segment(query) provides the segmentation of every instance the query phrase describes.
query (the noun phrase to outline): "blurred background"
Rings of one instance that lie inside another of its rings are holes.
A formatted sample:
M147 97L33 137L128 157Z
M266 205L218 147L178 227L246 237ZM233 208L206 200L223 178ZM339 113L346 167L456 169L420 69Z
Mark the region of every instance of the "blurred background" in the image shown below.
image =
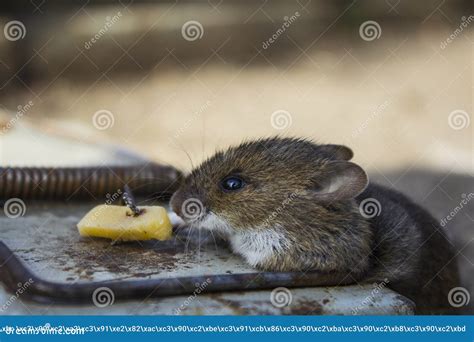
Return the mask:
M33 0L29 1L3 1L0 5L0 135L2 164L33 165L73 165L78 155L86 159L90 150L82 146L114 146L187 170L218 149L251 138L274 135L309 137L320 142L346 144L355 151L355 161L367 170L373 179L400 190L429 209L440 222L448 216L452 216L444 227L454 243L467 286L473 294L474 286L468 275L474 271L474 201L469 202L474 189L473 172L473 64L474 20L472 2L468 0L380 1L323 1L319 0L273 1L184 1Z

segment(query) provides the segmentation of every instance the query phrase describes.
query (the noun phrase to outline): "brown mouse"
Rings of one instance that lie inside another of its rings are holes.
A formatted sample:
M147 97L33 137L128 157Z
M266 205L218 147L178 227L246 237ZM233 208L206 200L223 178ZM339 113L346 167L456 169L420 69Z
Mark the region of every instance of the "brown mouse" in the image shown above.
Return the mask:
M172 197L170 202L174 211L192 227L206 229L227 239L232 250L252 266L265 271L303 271L316 270L337 275L332 285L340 285L342 276L354 283L381 282L416 302L417 313L456 313L456 309L449 304L448 292L459 284L458 273L452 248L437 221L425 210L398 192L369 182L365 171L350 160L354 154L349 148L341 145L320 145L304 139L275 137L246 142L215 154L190 173Z

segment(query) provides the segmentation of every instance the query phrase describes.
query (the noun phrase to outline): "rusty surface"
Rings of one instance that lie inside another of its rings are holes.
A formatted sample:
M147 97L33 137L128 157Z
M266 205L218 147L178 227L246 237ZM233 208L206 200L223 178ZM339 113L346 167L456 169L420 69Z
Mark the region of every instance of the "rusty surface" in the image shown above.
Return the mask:
M68 277L77 280L104 280L128 278L145 278L158 274L166 277L175 276L240 272L240 273L253 271L230 254L227 249L221 247L222 242L214 240L211 236L181 230L173 240L165 241L146 241L111 244L110 240L80 236L75 225L96 203L80 203L72 204L54 203L40 203L26 200L26 216L10 219L2 216L1 221L0 238L37 273L52 278L63 281ZM158 204L149 201L138 201L142 205ZM215 268L217 260L219 267Z
M40 203L26 200L26 214L22 217L14 218L0 217L0 239L6 242L29 268L46 280L70 283L115 280L139 280L204 275L254 273L257 284L259 278L258 272L244 264L240 258L230 253L223 241L215 240L213 236L189 230L179 230L174 240L162 242L156 241L111 244L109 240L80 237L75 226L78 221L94 204ZM115 313L120 314L276 314L350 314L358 307L357 313L388 314L410 314L414 306L410 302L386 288L374 298L371 285L327 288L322 287L291 289L292 302L283 307L275 307L270 299L272 291L246 291L244 283L241 292L193 295L130 301L124 303L118 302L104 309L96 307L90 302L80 306L40 305L17 298L11 303L12 291L0 290L0 304L8 303L4 314L32 313L39 314L47 313L64 314L70 313L89 314ZM367 305L359 306L368 296L371 300Z

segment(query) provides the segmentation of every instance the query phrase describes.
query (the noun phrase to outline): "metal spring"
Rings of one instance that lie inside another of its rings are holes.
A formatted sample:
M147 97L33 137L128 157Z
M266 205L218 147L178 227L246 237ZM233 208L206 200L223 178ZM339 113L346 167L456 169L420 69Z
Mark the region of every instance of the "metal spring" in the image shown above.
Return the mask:
M10 198L31 199L42 199L65 200L80 198L101 199L119 191L127 183L137 196L157 195L166 196L174 192L178 186L182 173L173 167L154 164L143 164L130 166L92 167L62 167L58 168L46 167L42 168L26 167L0 167L0 199L5 200Z

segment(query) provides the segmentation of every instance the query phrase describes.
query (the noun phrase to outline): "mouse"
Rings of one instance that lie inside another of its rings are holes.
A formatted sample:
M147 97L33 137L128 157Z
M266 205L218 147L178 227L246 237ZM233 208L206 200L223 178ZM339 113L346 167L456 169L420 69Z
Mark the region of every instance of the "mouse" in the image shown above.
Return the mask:
M238 145L217 152L187 174L170 200L171 209L192 229L204 229L224 239L234 254L238 255L249 265L259 270L274 272L300 272L319 271L334 275L333 281L324 283L334 286L352 284L383 284L415 302L417 314L460 314L460 309L450 305L449 292L460 284L453 246L437 221L429 212L398 191L372 182L363 168L351 160L355 154L348 146L333 144L319 144L309 139L288 137L270 137L245 141Z

